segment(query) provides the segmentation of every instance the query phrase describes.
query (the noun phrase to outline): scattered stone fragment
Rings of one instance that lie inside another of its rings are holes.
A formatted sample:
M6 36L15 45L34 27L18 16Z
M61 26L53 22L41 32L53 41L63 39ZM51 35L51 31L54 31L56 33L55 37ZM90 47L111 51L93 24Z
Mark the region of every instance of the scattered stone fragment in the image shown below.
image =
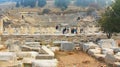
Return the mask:
M102 48L111 48L118 47L118 44L116 43L117 42L112 39L100 39L102 40L98 41L98 45Z
M96 54L101 54L101 49L96 49L98 48L94 49L90 49L88 50L88 54L91 54L89 55L94 56Z
M93 43L94 42L90 42L88 43L84 43L83 46L83 51L86 52L90 49L94 49L99 46Z
M104 61L105 57L105 55L103 54L94 54L94 57L99 60L102 61Z
M120 67L120 62L114 62L114 67Z
M106 54L105 55L108 53L111 54L115 54L114 53L113 49L107 48L102 48L102 54Z
M107 53L105 57L105 62L108 64L112 64L118 60L114 57L114 55L113 54L109 54Z

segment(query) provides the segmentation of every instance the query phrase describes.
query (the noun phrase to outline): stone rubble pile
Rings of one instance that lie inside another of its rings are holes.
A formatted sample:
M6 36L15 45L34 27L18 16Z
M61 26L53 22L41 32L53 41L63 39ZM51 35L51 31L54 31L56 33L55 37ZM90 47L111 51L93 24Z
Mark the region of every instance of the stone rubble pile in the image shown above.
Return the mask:
M108 65L118 67L120 67L120 48L119 48L117 43L112 39L102 39L100 40L99 40L97 44L96 44L92 42L91 42L80 44L80 48L85 52L89 54L89 55L94 57L99 60L105 61Z
M0 52L0 67L26 67L26 65L29 65L29 67L42 67L40 66L45 67L57 67L57 63L58 63L56 59L55 60L55 56L53 52L51 51L53 50L51 50L45 46L39 46L41 45L37 42L30 42L25 45L22 45L18 47L21 48L21 51L14 51L16 50L12 51L11 52L11 48L9 51L9 48L7 53L6 51L4 52ZM15 45L9 45L9 47L7 48L13 47L15 46L16 47ZM35 45L33 46L32 44L34 43ZM14 49L16 48L12 48ZM44 64L45 63L47 64Z

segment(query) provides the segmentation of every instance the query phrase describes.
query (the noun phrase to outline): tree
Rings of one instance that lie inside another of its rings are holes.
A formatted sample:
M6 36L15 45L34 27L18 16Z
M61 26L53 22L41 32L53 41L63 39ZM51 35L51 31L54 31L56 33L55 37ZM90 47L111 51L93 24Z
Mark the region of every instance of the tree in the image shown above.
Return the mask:
M80 6L85 7L89 6L91 3L95 3L95 0L76 0L75 3L76 6Z
M20 0L20 5L23 6L24 4L24 0Z
M24 6L29 6L33 8L33 6L34 8L36 4L36 0L24 0Z
M67 9L70 2L70 0L55 0L55 6L59 8L61 8L61 10L63 10Z
M111 4L112 0L76 0L75 3L76 6L80 6L85 7L89 6L91 4L97 4L99 6L104 7Z
M39 7L43 7L47 4L46 1L47 0L38 0L38 5Z
M119 5L120 7L120 0L116 0L114 4L106 9L105 13L103 14L101 20L100 18L99 23L101 26L102 30L106 33L108 38L111 38L113 33L119 33L120 31L120 10L119 12L120 8Z
M76 6L84 6L84 4L83 4L85 0L76 0L75 3Z
M16 7L20 7L20 3L18 1L16 4Z
M30 6L32 8L36 6L36 0L18 0L20 1L20 5L24 6L22 7L26 7Z

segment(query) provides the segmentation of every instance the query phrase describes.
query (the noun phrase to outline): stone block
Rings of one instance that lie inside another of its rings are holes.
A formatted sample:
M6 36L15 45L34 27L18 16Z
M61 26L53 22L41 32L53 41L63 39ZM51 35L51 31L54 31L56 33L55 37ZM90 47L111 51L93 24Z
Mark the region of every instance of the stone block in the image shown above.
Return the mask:
M114 54L114 53L113 49L107 48L103 48L102 50L102 54L106 54L105 55L108 53L110 54Z
M120 52L120 48L112 48L114 52L115 53L116 53Z
M50 60L34 60L32 63L32 67L57 67L58 61L56 59L52 59Z
M120 62L114 62L114 67L120 67Z
M16 53L17 57L22 58L34 58L39 54L36 52L31 51L33 52L20 52Z
M112 39L103 39L99 41L98 40L98 45L102 48L111 48L118 47L118 44L116 43L117 42Z
M61 50L66 51L70 51L74 50L75 46L74 43L70 42L65 42L61 43L60 51Z
M103 54L94 54L94 57L99 60L102 61L104 61L105 57L105 55Z
M8 61L11 60L9 61L16 60L17 59L16 54L12 52L0 52L0 61Z
M39 52L40 48L38 47L32 47L24 45L22 47L21 45L21 50L24 51L35 51Z
M112 64L118 60L114 57L114 55L113 54L109 54L107 53L105 57L105 62L108 64Z
M34 62L35 58L25 58L21 61L25 64L31 64L32 62L33 60Z
M50 55L51 56L55 56L54 52L45 46L42 46L42 50L44 50L46 54Z
M90 49L88 50L88 54L90 54L92 56L94 56L94 54L101 54L101 49Z
M37 59L54 59L54 56L53 56L46 54L39 54L41 55L37 55L36 58Z
M84 43L83 46L83 51L86 52L90 49L94 49L98 47L99 46L93 43L94 42L90 42L88 43Z

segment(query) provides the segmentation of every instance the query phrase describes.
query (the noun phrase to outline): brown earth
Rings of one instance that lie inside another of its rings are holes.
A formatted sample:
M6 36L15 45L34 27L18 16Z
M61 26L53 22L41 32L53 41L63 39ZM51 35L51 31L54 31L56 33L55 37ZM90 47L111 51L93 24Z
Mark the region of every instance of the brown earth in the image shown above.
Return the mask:
M77 52L62 52L56 51L58 52L55 52L57 58L59 62L58 63L58 67L106 67L105 63L103 62L101 62L97 60L92 57L81 51L76 53Z

